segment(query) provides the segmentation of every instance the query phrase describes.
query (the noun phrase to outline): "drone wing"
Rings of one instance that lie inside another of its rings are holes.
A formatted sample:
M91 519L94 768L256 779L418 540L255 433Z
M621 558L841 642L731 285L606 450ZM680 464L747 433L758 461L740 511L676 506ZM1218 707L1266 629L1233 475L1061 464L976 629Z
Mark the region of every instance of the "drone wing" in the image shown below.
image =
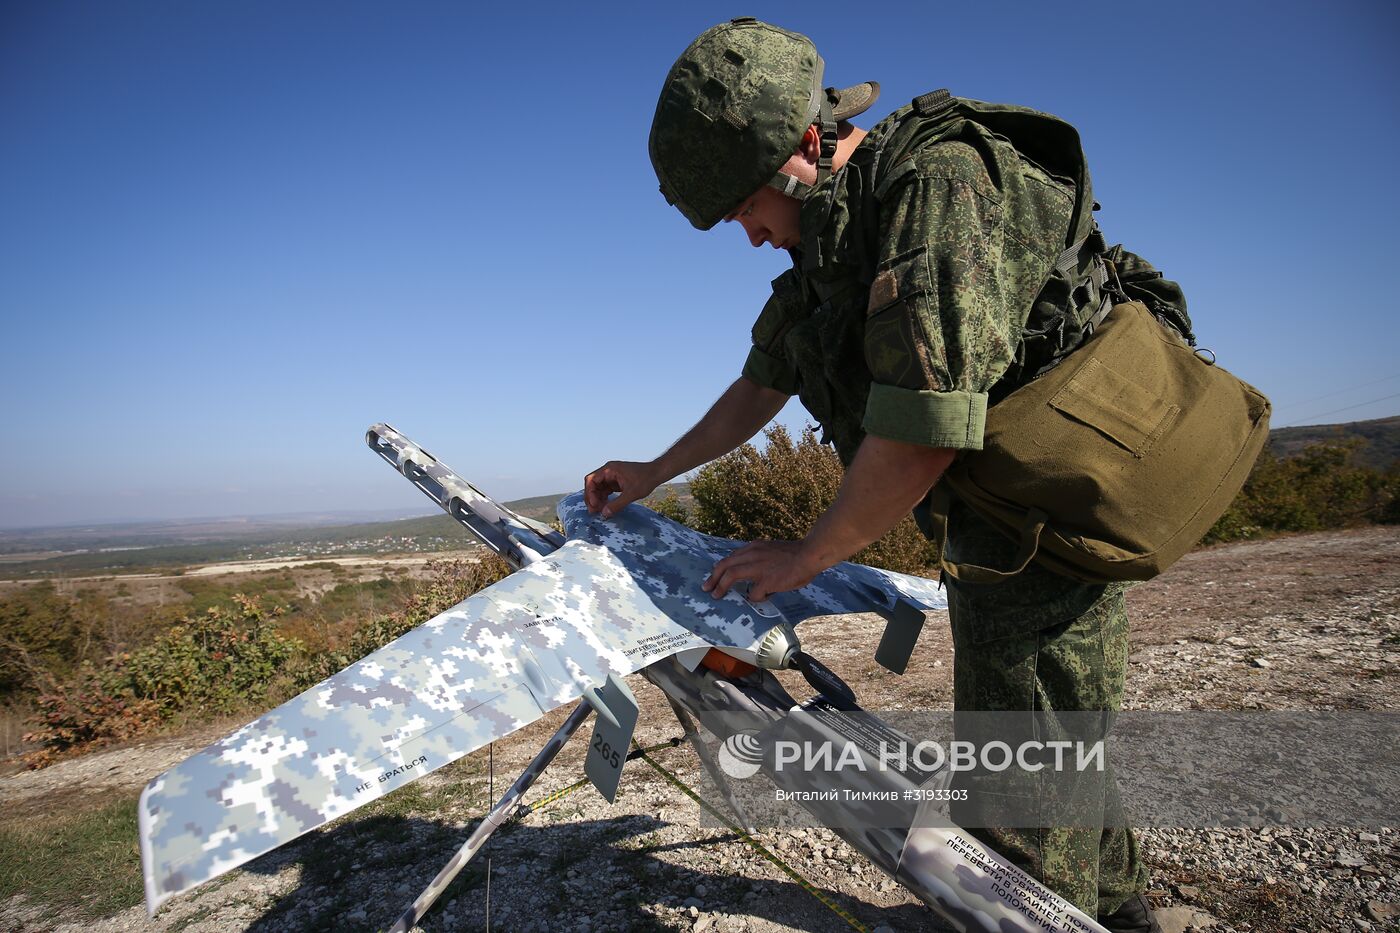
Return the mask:
M530 723L615 674L620 677L677 652L706 645L702 637L671 620L640 589L614 554L594 544L571 542L436 617L153 779L142 794L139 809L142 858L148 908L153 913L164 900L240 865Z
M935 581L844 563L825 571L806 587L753 605L735 590L717 600L699 588L714 562L743 543L695 532L633 503L608 522L588 514L580 493L566 498L558 507L570 540L493 502L386 425L376 425L367 435L371 446L463 524L521 569L221 740L149 782L138 807L148 908L255 858L524 726L616 675L621 677L674 654L690 669L714 646L747 660L772 627L824 614L893 610L902 603L924 610L947 605Z

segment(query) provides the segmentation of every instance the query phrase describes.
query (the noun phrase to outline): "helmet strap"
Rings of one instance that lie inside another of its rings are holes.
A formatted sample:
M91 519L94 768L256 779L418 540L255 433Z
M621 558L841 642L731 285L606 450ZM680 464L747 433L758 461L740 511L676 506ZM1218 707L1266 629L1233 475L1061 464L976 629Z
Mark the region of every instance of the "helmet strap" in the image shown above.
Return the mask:
M820 118L821 139L817 173L817 185L819 186L830 176L838 141L838 129L833 113L833 100L835 88L827 88L822 96L819 114Z
M820 147L817 165L817 177L815 185L806 184L794 176L779 170L767 184L787 196L803 201L831 175L838 138L838 127L833 115L833 104L834 88L827 88L821 96L819 113L820 137Z
M766 184L785 195L803 201L813 191L815 186L804 183L795 176L780 171Z

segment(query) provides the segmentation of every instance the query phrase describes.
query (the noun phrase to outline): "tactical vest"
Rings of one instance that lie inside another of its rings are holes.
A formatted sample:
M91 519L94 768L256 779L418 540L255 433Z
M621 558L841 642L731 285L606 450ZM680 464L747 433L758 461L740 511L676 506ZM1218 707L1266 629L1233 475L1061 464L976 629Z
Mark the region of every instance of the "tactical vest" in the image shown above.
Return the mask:
M1117 293L1140 300L1194 344L1180 289L1121 246L1107 250L1093 220L1092 187L1076 129L1058 118L1025 108L955 98L942 89L920 97L874 126L843 168L804 200L801 213L802 248L794 252L794 266L773 282L773 300L781 306L782 334L756 335L780 342L787 360L797 369L799 399L822 427L822 441L832 443L848 467L863 438L862 422L871 379L864 355L865 320L880 240L878 196L903 172L914 169L910 156L943 140L956 137L974 122L1053 176L1071 180L1075 188L1075 204L1059 260L1053 263L1027 315L1014 361L988 394L991 405L1053 366L1079 345L1109 304L1104 259L1112 260Z

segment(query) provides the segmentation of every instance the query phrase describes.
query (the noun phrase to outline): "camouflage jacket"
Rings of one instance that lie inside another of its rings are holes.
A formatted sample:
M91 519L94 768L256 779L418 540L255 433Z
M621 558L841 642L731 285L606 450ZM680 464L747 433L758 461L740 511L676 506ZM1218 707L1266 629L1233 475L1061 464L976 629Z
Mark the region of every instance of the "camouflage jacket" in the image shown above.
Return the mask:
M798 395L848 465L865 433L930 446L980 450L989 395L1034 368L1039 323L1074 327L1072 282L1079 270L1057 270L1056 259L1093 230L1091 186L1075 130L1060 120L1022 108L968 101L937 92L895 112L872 128L845 165L803 202L801 250L793 250L794 266L773 281L773 292L753 328L753 347L742 372L761 385Z

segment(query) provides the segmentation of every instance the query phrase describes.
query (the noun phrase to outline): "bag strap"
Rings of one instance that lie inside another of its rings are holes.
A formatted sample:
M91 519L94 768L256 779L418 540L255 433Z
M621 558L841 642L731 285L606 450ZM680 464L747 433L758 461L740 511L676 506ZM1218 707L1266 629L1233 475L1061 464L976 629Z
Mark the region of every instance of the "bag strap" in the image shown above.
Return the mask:
M1020 549L1013 561L1016 565L1014 569L1004 571L967 563L953 563L947 559L948 521L953 496L944 478L938 482L930 494L929 515L940 539L940 564L942 571L960 582L975 583L1000 583L1024 571L1038 552L1040 535L1048 521L1048 515L1038 507L1028 510L1020 535Z
M1032 380L1055 368L1087 341L1116 305L1127 300L1118 281L1116 269L1104 256L1104 241L1096 222L1089 233L1061 253L1046 280L1057 271L1068 278L1075 272L1082 260L1081 253L1088 253L1089 267L1071 291L1071 299L1075 307L1083 307L1097 301L1098 306L1081 327L1078 338L1069 349L1059 351L1030 375Z

